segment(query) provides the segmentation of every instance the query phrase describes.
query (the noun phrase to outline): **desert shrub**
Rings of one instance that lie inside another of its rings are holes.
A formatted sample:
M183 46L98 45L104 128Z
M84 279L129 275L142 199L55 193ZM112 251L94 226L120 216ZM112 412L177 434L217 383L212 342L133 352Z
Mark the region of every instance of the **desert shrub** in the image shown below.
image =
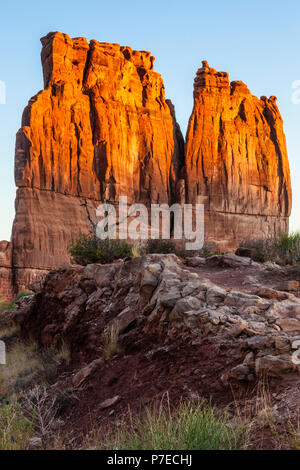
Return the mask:
M281 263L284 264L294 264L300 261L300 232L294 232L290 234L283 234L275 241L274 248Z
M73 241L70 246L69 251L73 259L76 264L84 265L96 263L107 264L119 259L131 258L133 255L133 245L124 240L116 240L108 239L102 240L93 235L85 235L81 234L78 239Z
M53 427L57 413L57 408L55 402L55 398L49 396L47 388L41 385L36 385L36 386L23 393L21 397L22 410L25 416L33 417L35 425L35 430L37 433L45 438L49 438L53 431Z
M23 413L18 403L9 403L11 404L6 404L0 407L0 450L22 450L26 449L28 443L33 434L34 425L32 420L24 417Z
M300 232L296 232L289 234L283 234L276 238L271 238L263 240L246 240L242 242L241 246L248 248L252 251L252 257L254 261L261 262L272 261L282 265L299 263L300 259Z
M179 248L173 240L167 239L149 239L146 243L144 249L145 254L178 254L180 249Z
M124 422L119 428L118 432L103 448L107 448L123 450L226 450L241 449L246 446L248 436L246 425L238 424L231 421L226 413L217 411L209 404L203 401L198 403L190 402L187 403L183 402L172 411L161 404L147 408L144 417L140 418L132 418L130 426Z
M206 258L207 258L213 255L213 253L210 248L206 245L205 244L201 250L200 249L199 256Z

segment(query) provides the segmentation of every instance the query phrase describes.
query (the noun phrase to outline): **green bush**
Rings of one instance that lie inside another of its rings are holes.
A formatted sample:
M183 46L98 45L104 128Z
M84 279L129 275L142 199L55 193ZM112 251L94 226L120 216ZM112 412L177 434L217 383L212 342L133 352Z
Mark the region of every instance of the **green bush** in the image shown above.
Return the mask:
M32 421L25 418L18 403L12 403L10 404L6 404L0 407L0 450L22 450L26 449L28 443L33 434L34 426Z
M34 294L32 292L22 291L17 295L11 303L9 303L0 300L0 313L2 313L4 311L10 311L15 310L17 306L16 303L19 300L24 297L30 296Z
M204 402L196 403L192 402L188 403L183 402L172 412L168 409L163 408L162 405L146 409L146 413L144 418L132 419L130 429L127 424L121 425L120 430L114 438L106 447L123 450L226 450L241 449L245 447L248 435L246 425L237 424L230 421L228 415L225 413L218 412L208 404Z
M294 264L300 261L300 232L294 232L290 234L282 234L279 239L275 241L274 249L275 249L282 264Z
M181 241L175 242L174 240L166 239L168 240L160 239L149 239L143 248L143 253L149 254L153 253L154 254L167 254L172 253L178 256L183 258L195 256L199 256L207 258L213 254L220 254L216 251L212 252L208 245L204 245L201 250L186 250L185 245L185 241Z
M173 240L167 239L166 240L162 239L149 239L146 243L144 249L146 254L171 254L169 253L177 254L178 252L178 248Z
M252 257L254 261L261 262L272 261L282 265L290 264L292 265L298 263L300 260L300 232L296 232L289 234L283 234L276 238L271 238L263 240L246 240L240 245L246 248L250 248L252 252Z
M107 264L119 259L131 258L133 256L132 252L133 248L132 244L122 240L114 240L108 239L102 240L93 235L85 235L81 234L77 240L73 241L69 249L69 251L73 259L76 264L84 265L96 263Z

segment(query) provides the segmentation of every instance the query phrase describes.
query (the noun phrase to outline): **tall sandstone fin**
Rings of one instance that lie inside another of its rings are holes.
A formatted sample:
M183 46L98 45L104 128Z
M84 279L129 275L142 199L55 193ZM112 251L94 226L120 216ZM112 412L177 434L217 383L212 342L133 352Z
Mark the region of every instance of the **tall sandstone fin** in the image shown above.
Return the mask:
M238 243L247 238L261 238L272 237L279 233L288 231L288 219L291 209L291 188L289 166L282 119L276 104L276 97L258 99L252 95L245 84L238 81L230 83L226 72L218 72L203 61L203 66L198 70L194 84L194 107L189 123L186 139L186 185L187 203L205 203L205 237L207 242L213 242L220 248L225 250L236 248Z
M15 179L17 187L16 212L12 235L13 264L16 269L16 289L23 288L27 283L46 271L69 262L68 246L72 238L90 229L84 206L80 205L82 198L86 198L90 207L94 208L102 201L118 202L120 194L128 196L128 202L157 203L170 203L174 198L178 177L183 160L184 142L175 119L171 104L165 100L164 84L161 76L153 70L154 57L147 51L137 51L116 44L102 43L93 40L90 44L83 38L71 39L68 35L60 33L50 33L41 40L44 89L31 99L23 114L22 127L17 134L15 160Z

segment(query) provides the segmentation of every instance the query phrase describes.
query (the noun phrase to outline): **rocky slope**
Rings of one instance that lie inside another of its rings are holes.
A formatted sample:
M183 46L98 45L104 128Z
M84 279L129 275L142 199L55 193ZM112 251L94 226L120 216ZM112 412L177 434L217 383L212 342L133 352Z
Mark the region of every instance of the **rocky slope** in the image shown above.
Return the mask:
M234 248L239 241L246 238L266 238L288 230L288 219L291 208L291 190L289 166L282 120L274 97L259 99L253 96L245 84L239 81L230 83L226 72L217 72L204 61L196 76L194 84L194 107L189 123L186 140L186 174L187 198L189 203L203 202L206 207L206 240L217 242L225 251Z
M260 265L233 255L215 256L206 260L194 258L192 268L185 265L174 255L150 255L127 262L108 265L73 266L50 272L43 281L31 286L36 293L33 297L21 300L19 309L14 314L15 320L20 324L23 337L36 339L44 348L65 341L71 346L72 363L58 378L50 393L74 392L80 400L71 400L64 415L65 430L76 435L94 423L106 422L116 412L116 418L131 405L133 411L168 392L172 402L184 397L212 397L213 403L222 406L229 405L234 399L243 398L243 406L251 401L257 385L262 379L267 380L274 397L274 412L281 413L281 417L296 417L299 409L298 379L299 367L292 360L293 344L300 336L300 307L299 290L292 292L272 288L277 281L285 288L281 278L287 276L287 271L270 263ZM105 339L111 330L118 331L118 349L113 357L105 356Z

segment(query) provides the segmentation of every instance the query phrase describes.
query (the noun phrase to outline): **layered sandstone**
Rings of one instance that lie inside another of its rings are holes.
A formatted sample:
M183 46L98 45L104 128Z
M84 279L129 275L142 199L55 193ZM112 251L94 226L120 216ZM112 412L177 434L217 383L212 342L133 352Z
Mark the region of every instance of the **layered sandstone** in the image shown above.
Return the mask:
M215 71L204 60L203 67L198 70L194 84L194 107L189 123L186 140L186 182L187 202L192 203L205 203L205 234L207 242L213 242L225 250L235 248L239 242L245 238L261 238L272 237L282 231L288 231L288 219L291 209L291 189L289 167L283 124L276 102L276 97L258 99L252 95L245 84L238 81L230 83L228 73Z
M257 99L242 82L229 82L228 73L214 71L205 61L197 73L194 88L194 108L190 119L185 146L172 103L166 100L162 78L153 68L154 59L149 52L133 50L129 47L77 38L73 39L63 33L49 33L42 41L42 57L44 89L31 99L24 111L21 129L17 132L15 160L15 179L17 187L16 212L10 244L0 247L0 294L9 297L51 269L69 263L68 245L82 232L87 233L90 226L82 200L86 200L91 212L95 217L95 208L103 201L117 203L120 196L127 195L129 203L137 202L146 204L184 202L205 204L205 239L225 251L235 248L244 238L266 238L288 230L288 219L291 207L291 191L288 160L282 120L274 97Z
M28 281L33 269L43 271L69 262L68 247L72 238L90 230L85 208L80 205L82 198L86 198L93 213L100 201L117 202L120 195L127 195L128 202L157 203L170 203L174 197L183 154L183 139L176 123L172 105L165 100L164 86L161 76L153 70L154 59L149 52L133 50L129 47L93 41L89 44L85 38L71 39L67 34L51 33L42 39L42 60L45 89L31 99L23 114L22 127L18 132L16 141L15 178L18 189L16 201L16 216L12 232L14 265L16 269L16 283L18 287L24 284L24 272Z

